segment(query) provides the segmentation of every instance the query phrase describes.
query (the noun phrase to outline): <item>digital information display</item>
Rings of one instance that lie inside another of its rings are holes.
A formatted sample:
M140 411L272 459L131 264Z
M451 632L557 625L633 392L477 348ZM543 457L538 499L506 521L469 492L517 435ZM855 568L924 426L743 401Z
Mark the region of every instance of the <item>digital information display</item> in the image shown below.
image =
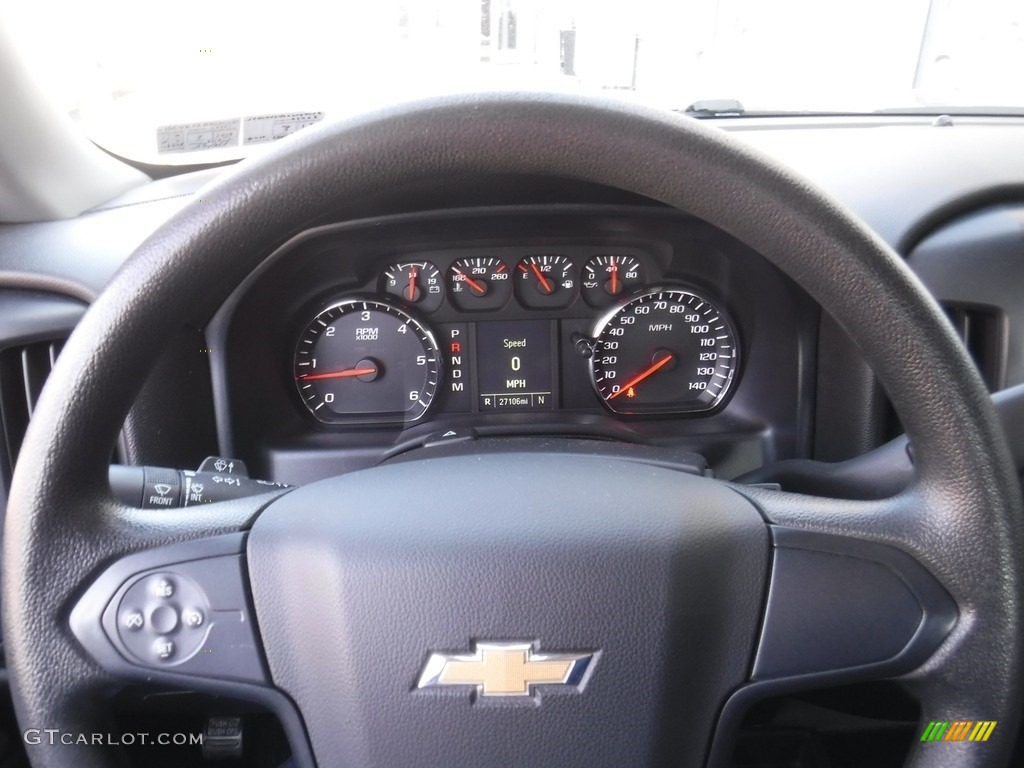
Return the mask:
M552 364L552 323L548 320L525 320L512 322L479 322L476 328L476 361L480 410L526 409L548 410L554 407Z

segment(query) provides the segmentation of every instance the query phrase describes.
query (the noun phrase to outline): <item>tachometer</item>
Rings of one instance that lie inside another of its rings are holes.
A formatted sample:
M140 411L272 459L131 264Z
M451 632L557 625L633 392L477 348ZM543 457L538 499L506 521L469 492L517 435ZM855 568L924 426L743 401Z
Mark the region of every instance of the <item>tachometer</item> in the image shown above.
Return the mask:
M610 410L624 414L695 412L713 409L726 397L737 373L738 351L736 335L726 314L706 299L690 291L673 288L660 288L647 291L610 312L597 325L591 363L593 382L596 391Z
M426 327L404 311L382 301L354 298L338 302L320 312L306 327L299 338L294 361L294 379L303 403L317 419L330 423L416 421L427 412L437 390L441 375L441 357L435 337Z

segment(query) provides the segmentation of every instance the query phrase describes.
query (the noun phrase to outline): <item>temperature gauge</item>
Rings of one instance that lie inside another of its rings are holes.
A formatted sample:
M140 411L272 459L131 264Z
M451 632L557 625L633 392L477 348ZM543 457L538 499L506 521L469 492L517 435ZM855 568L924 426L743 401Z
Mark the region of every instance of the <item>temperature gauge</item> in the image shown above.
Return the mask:
M500 309L506 304L512 291L511 278L507 265L499 259L492 257L475 257L456 260L450 267L447 278L450 301L460 309L468 311L483 311Z

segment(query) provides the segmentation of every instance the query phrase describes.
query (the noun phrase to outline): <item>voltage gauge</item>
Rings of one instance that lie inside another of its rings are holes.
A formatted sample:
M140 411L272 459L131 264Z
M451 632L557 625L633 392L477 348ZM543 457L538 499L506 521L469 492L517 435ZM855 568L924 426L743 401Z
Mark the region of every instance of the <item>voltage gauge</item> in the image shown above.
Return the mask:
M433 263L426 261L393 264L384 270L380 279L381 288L385 292L400 299L408 305L415 306L418 311L428 313L436 311L442 303L444 292L444 284L439 270Z

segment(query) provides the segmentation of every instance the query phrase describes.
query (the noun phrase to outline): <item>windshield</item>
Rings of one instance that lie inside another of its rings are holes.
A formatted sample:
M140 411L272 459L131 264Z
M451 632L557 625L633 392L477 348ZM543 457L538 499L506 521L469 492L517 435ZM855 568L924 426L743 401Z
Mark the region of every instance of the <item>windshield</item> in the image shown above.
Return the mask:
M59 4L42 1L7 5L3 21L43 86L90 138L118 155L160 164L211 162L240 157L319 120L410 97L449 91L514 88L602 92L666 108L708 114L745 114L764 112L860 113L893 108L923 108L931 112L1024 107L1024 4L1016 0L873 0L840 3L821 0L373 0L263 4L230 0L165 3L112 0Z

